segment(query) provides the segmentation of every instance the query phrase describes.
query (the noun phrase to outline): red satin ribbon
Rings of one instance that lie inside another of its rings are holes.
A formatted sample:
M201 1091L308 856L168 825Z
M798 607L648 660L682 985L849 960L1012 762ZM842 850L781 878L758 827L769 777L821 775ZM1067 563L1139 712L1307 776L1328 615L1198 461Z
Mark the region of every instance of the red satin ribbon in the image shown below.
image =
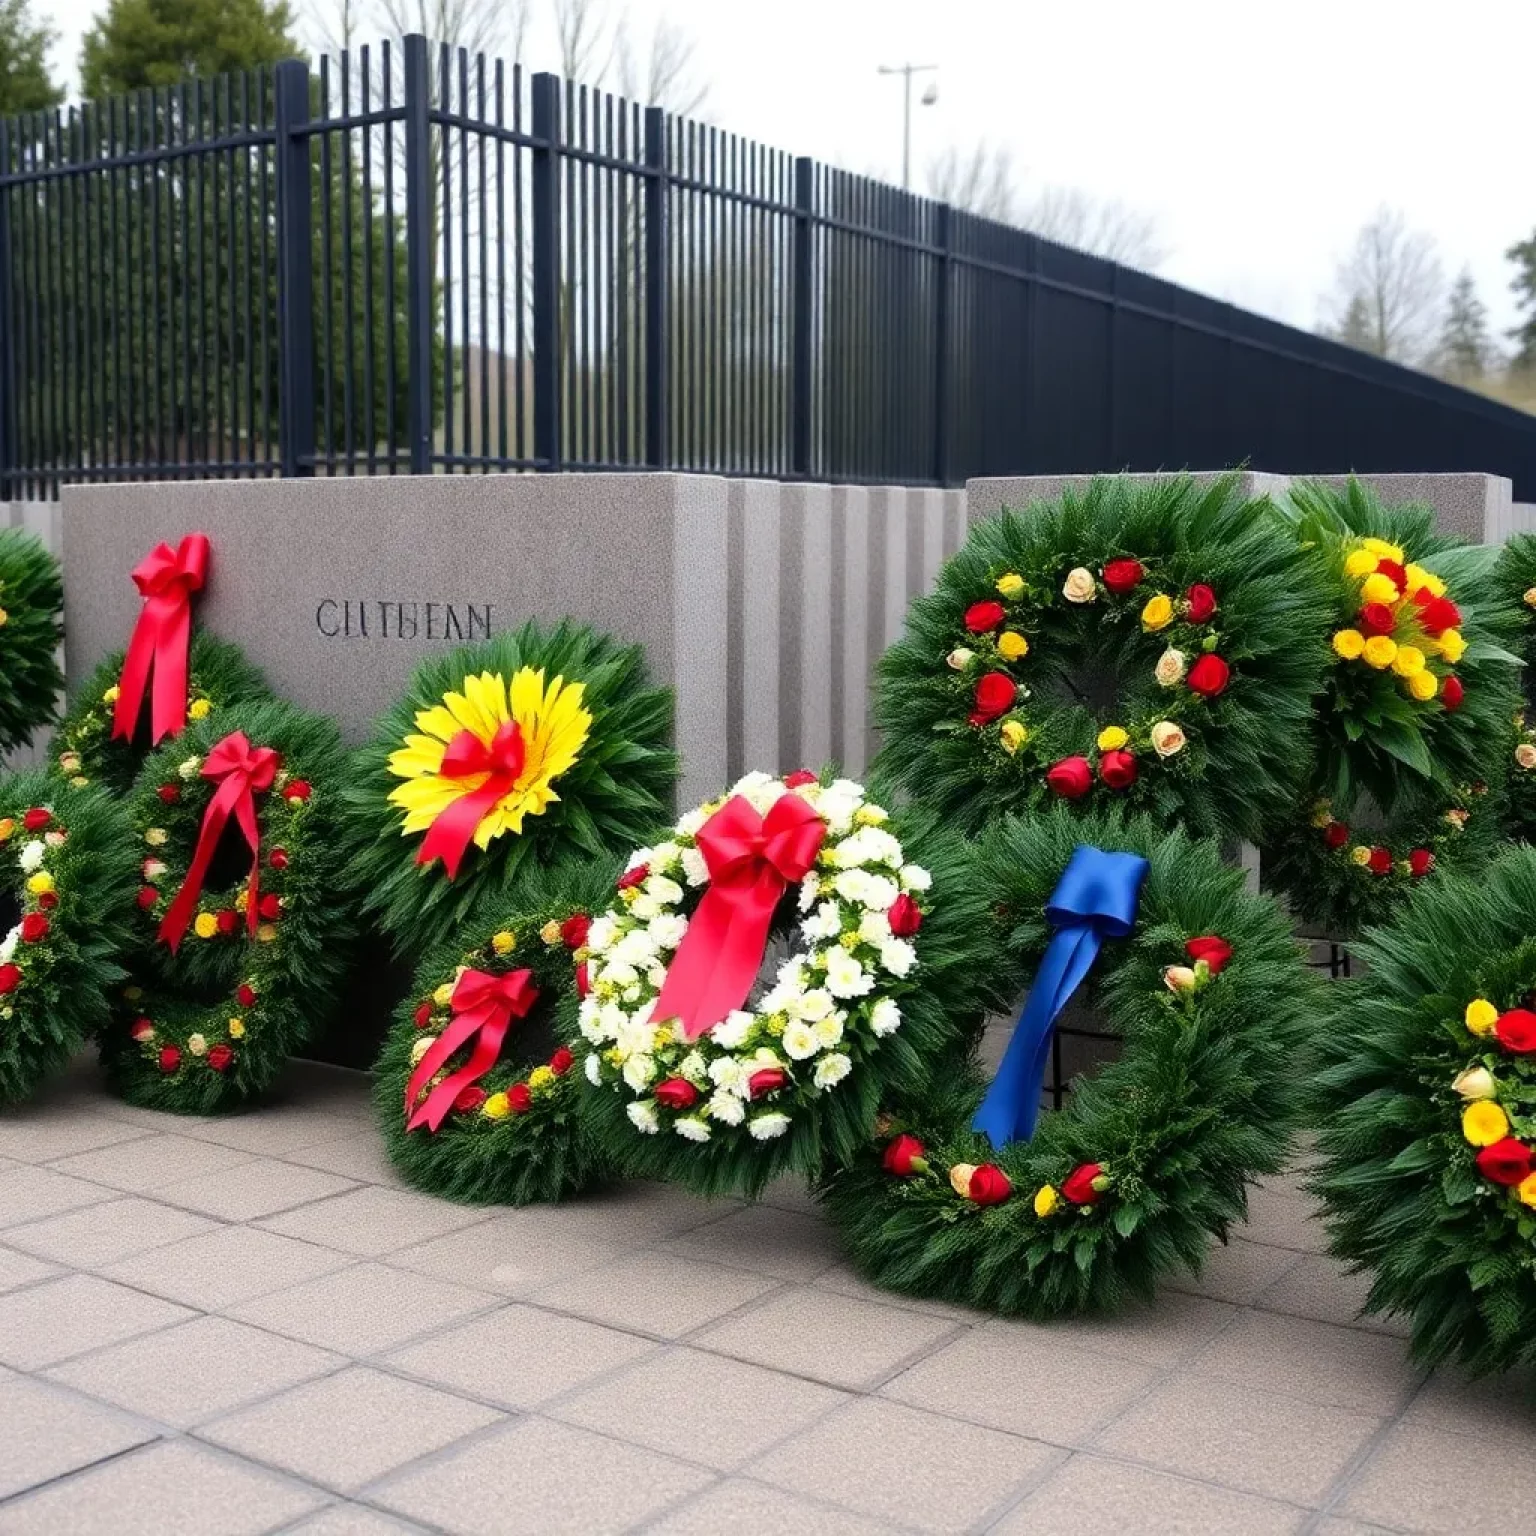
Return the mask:
M424 1125L435 1134L461 1092L477 1081L495 1064L513 1018L525 1017L540 995L528 968L498 975L469 968L459 978L450 1002L455 1016L418 1062L408 1083L405 1098L408 1132ZM476 1040L468 1062L437 1085L413 1111L418 1096L452 1055L472 1038Z
M165 737L179 734L186 725L192 594L205 584L211 550L209 538L201 533L186 534L175 551L162 542L133 569L132 578L145 600L127 649L114 711L112 737L132 739L152 671L151 744L157 744Z
M675 954L651 1017L655 1022L677 1017L686 1038L696 1038L746 1002L762 962L775 909L788 884L799 882L811 870L826 833L825 823L803 798L786 793L761 817L745 797L734 796L701 827L696 840L710 874L710 883Z
M526 753L520 725L510 720L499 727L489 747L471 730L460 730L448 744L439 773L453 779L485 774L484 783L454 801L436 816L423 841L415 862L424 865L441 856L449 879L454 879L480 823L502 798L512 790L524 769Z
M159 929L159 937L175 951L195 914L204 879L222 833L232 814L254 855L247 904L248 928L254 935L258 917L259 835L254 795L271 787L281 762L280 753L270 748L253 748L243 732L236 731L226 736L211 749L200 772L219 786L206 808L191 866Z

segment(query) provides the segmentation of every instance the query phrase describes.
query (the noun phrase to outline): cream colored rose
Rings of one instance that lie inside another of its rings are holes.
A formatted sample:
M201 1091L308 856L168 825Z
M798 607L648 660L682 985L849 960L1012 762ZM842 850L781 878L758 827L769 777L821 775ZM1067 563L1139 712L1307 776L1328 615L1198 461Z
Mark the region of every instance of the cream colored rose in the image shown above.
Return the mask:
M1527 606L1536 608L1536 586L1526 590L1523 595L1523 600Z
M1169 757L1181 751L1186 744L1186 735L1176 723L1166 720L1155 723L1150 729L1149 735L1155 751L1162 757Z
M1095 579L1090 571L1078 566L1069 572L1062 587L1063 596L1069 601L1079 604L1087 604L1096 600L1097 590Z
M1163 687L1172 687L1179 683L1185 675L1187 664L1185 654L1176 648L1168 648L1160 657L1154 669L1155 680Z
M1530 770L1536 767L1536 746L1528 742L1522 742L1516 747L1514 755L1517 763L1522 769Z
M1495 1092L1496 1085L1491 1073L1484 1067L1474 1067L1463 1071L1453 1082L1452 1087L1462 1098L1470 1101L1491 1098Z
M950 1181L954 1191L963 1198L968 1197L971 1178L976 1171L976 1165L957 1163L950 1168Z
M1164 970L1164 983L1170 991L1177 993L1193 991L1198 980L1193 969L1185 966L1171 965Z
M957 671L963 670L973 658L974 653L971 649L964 647L958 647L949 653L946 659L948 667Z

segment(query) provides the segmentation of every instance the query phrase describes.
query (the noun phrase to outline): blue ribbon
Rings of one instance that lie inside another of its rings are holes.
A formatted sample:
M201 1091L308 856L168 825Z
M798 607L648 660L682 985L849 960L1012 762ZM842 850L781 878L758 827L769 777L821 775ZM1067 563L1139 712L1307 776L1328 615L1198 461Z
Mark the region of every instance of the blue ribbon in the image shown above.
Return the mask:
M1058 1017L1095 962L1104 939L1126 937L1132 930L1149 862L1140 856L1078 845L1044 911L1054 930L998 1071L973 1120L972 1128L987 1135L996 1150L1033 1136L1047 1059Z

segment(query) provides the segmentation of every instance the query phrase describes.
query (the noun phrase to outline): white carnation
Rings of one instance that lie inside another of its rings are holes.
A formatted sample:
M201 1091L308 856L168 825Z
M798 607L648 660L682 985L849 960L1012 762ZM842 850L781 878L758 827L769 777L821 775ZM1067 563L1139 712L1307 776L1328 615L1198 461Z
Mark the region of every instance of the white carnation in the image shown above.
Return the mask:
M857 931L858 937L863 941L877 946L892 936L888 919L883 911L866 911L862 917Z
M822 902L813 914L805 919L801 925L803 936L812 941L836 937L841 932L842 924L840 910L834 902Z
M655 1134L660 1129L654 1101L650 1100L634 1101L627 1105L627 1116L639 1131L648 1134Z
M766 815L779 798L788 792L782 782L776 779L771 779L742 792L759 815Z
M856 808L863 803L865 796L865 787L857 781L845 778L834 779L831 785L827 786L828 792L842 795L854 802Z
M606 1036L601 1022L598 1005L595 999L589 995L581 1004L578 1013L578 1026L584 1039L593 1044L599 1044Z
M677 1074L691 1082L698 1083L705 1079L707 1072L705 1060L699 1050L692 1050L682 1059L677 1068Z
M709 1141L711 1134L711 1129L703 1120L695 1117L688 1117L675 1120L673 1128L677 1134L691 1141L700 1143Z
M889 997L883 997L874 1004L870 1014L870 1028L876 1036L883 1037L893 1033L901 1026L901 1015L897 1003Z
M774 1139L783 1135L789 1127L790 1120L787 1115L780 1113L769 1113L756 1116L749 1123L749 1131L753 1138L762 1141Z
M633 851L627 862L625 872L629 872L642 866L648 866L652 856L653 850L649 848L641 848Z
M798 909L802 914L808 912L815 903L819 894L819 882L818 877L813 869L800 883L798 902Z
M773 776L762 770L753 770L744 775L734 784L729 792L731 796L739 795L750 796L752 792L770 784L774 784L783 787Z
M825 989L818 988L807 992L796 1000L793 1011L802 1019L813 1023L826 1018L833 1012L834 1006L831 996Z
M874 986L873 977L866 973L858 960L840 948L826 950L825 959L827 971L826 983L827 989L835 998L850 998L866 995Z
M902 886L909 891L925 891L931 887L932 879L930 872L921 866L914 864L907 864L902 867L900 874Z
M610 967L616 964L624 964L638 969L649 965L654 957L654 946L648 928L637 928L630 930L612 946L608 953L608 963Z
M814 1074L814 1083L819 1088L828 1088L834 1086L845 1078L851 1069L851 1061L847 1055L840 1053L830 1053L817 1062Z
M41 865L44 859L46 850L44 842L39 839L32 839L24 845L18 857L18 862L22 871L29 874L35 872Z
M902 859L902 848L898 839L887 831L880 827L866 827L861 834L865 846L869 851L870 861L882 864L894 869L900 867Z
M645 889L646 893L655 900L665 905L675 905L683 899L683 889L677 882L663 875L654 875L646 882Z
M653 1058L644 1054L629 1055L622 1067L623 1079L628 1087L637 1092L644 1090L649 1084L655 1074L655 1063Z
M635 918L641 921L647 921L661 914L662 909L661 905L654 896L642 893L630 905L630 911Z
M610 915L604 914L593 921L589 929L586 946L595 954L603 953L614 941L617 935L617 925Z
M600 1085L601 1077L601 1062L599 1056L594 1053L589 1053L585 1060L585 1073L588 1080L594 1087Z
M776 979L779 986L795 993L804 990L806 977L804 959L800 956L796 956L780 964Z
M731 1093L722 1091L716 1093L707 1101L706 1110L710 1117L728 1126L740 1125L745 1116L745 1109L741 1098Z
M638 981L639 973L633 965L623 960L613 959L601 969L594 980L620 989L634 985Z
M179 777L185 781L189 781L195 778L201 769L202 763L200 758L193 756L181 762L178 766L177 770Z
M653 947L658 950L671 950L677 948L687 931L687 920L679 915L665 913L650 920L647 929L648 938Z
M837 1013L816 1022L815 1029L818 1043L824 1050L839 1044L843 1036L845 1015Z
M880 946L880 958L882 966L888 971L899 978L903 978L908 974L916 960L916 952L912 945L903 939L893 937Z
M748 1072L744 1064L733 1057L726 1056L717 1058L708 1065L708 1076L717 1089L729 1094L745 1097L748 1091Z
M695 808L679 818L676 827L677 833L690 838L694 837L709 818L701 808ZM686 858L686 849L683 854Z
M851 830L854 816L858 808L858 801L838 791L835 783L824 792L817 808L833 836L844 836Z
M754 1015L741 1010L734 1010L710 1032L712 1041L724 1050L735 1050L744 1044L754 1025Z
M868 874L862 904L871 911L885 912L892 906L899 894L899 889L895 882L883 875Z
M785 1053L793 1060L805 1060L816 1054L820 1048L814 1027L802 1021L792 1021L786 1026L781 1040Z
M834 888L838 895L849 902L863 903L872 877L863 869L851 869L840 872L834 879Z
M10 963L16 950L20 937L20 925L18 924L11 929L0 943L0 964Z
M703 856L696 848L687 847L682 850L681 861L685 878L689 886L701 886L709 880L708 868Z
M678 844L669 840L659 843L653 851L647 866L655 873L663 873L678 863L681 851Z
M658 964L647 971L645 978L648 984L658 992L663 988L667 975L666 967Z
M612 1035L616 1047L626 1056L648 1056L654 1047L655 1031L649 1024L633 1017L623 1016L623 1022Z
M837 867L845 869L856 867L871 860L871 855L865 842L864 830L860 830L840 842L833 850L833 861Z

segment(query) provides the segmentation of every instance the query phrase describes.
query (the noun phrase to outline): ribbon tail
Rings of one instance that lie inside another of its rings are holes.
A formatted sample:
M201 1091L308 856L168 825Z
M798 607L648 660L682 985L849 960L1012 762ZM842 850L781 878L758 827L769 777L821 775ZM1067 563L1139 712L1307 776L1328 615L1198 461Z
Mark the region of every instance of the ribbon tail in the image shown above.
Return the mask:
M437 1131L460 1093L475 1082L494 1066L511 1023L511 1011L506 1009L490 1009L483 1013L473 1013L467 1016L471 1029L457 1041L455 1047L471 1034L478 1032L470 1060L431 1090L426 1099L410 1116L407 1123L407 1132L426 1126L433 1134ZM433 1054L429 1051L418 1068L418 1074ZM449 1036L446 1031L436 1044L441 1045Z
M461 1046L474 1036L482 1022L482 1010L473 1009L454 1016L416 1065L408 1081L405 1093L405 1110L409 1121L418 1099L434 1076Z
M416 864L425 865L440 857L450 880L455 878L481 821L510 789L515 781L500 775L492 775L481 787L460 797L436 816L427 831L417 855Z
M695 1039L747 1001L761 965L775 909L785 883L771 869L758 877L750 887L711 886L706 892L675 955L651 1016L654 1022L677 1017L685 1039Z
M131 635L118 685L119 691L114 705L111 738L132 740L136 727L155 654L156 642L148 609L142 611Z
M164 599L166 605L158 617L153 676L151 683L151 745L157 745L165 737L180 735L186 724L190 635L191 630L190 603L183 593Z
M158 937L176 952L194 914L205 876L214 856L218 842L233 807L221 787L208 806L188 872L158 930Z

